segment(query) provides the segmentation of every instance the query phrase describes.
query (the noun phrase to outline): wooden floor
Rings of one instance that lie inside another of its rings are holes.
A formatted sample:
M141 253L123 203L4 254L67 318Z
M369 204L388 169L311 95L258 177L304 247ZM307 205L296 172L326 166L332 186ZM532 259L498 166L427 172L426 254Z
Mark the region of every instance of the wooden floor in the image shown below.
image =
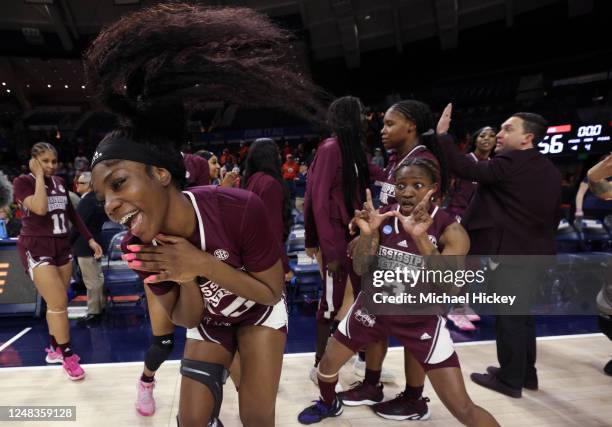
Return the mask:
M612 426L612 378L603 374L602 367L612 356L612 343L601 334L538 340L538 361L540 392L524 391L522 399L512 399L477 386L469 381L469 374L474 371L483 371L486 366L495 363L495 343L471 343L457 347L468 391L475 402L489 410L503 426L581 426ZM86 365L87 379L75 383L67 380L60 367L6 368L0 370L0 405L77 405L77 422L0 423L0 425L30 426L98 426L102 427L139 426L176 426L174 419L178 407L179 387L178 361L164 363L158 373L155 394L158 407L156 414L149 418L140 417L133 408L137 381L142 368L141 363ZM318 395L318 388L307 378L313 355L288 355L285 360L277 403L276 426L298 426L296 415ZM400 425L399 422L382 420L365 407L347 408L340 417L322 422L321 426L358 426ZM425 388L425 395L431 398L430 409L433 417L425 425L430 427L455 426L459 425L436 398L428 383ZM237 397L230 380L226 386L221 419L226 427L239 426ZM391 348L384 366L394 371L400 383L385 387L385 398L393 397L403 385L403 353ZM348 368L342 368L341 382L344 387L356 380Z

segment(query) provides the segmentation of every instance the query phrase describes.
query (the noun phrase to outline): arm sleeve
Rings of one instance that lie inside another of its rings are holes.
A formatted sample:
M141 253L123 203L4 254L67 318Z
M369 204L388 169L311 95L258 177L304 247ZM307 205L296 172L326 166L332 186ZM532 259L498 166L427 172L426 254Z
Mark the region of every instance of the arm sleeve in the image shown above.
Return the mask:
M28 197L34 194L35 188L29 180L23 179L20 176L13 181L13 188L14 200L20 204L23 204L23 201Z
M312 212L319 242L320 249L328 262L341 259L346 255L337 250L338 244L334 241L336 234L334 228L331 222L331 213L332 205L331 195L332 185L340 160L334 153L327 149L319 154L321 154L318 160L317 171L316 175L309 177L312 181Z
M80 234L82 235L86 242L93 238L92 234L90 232L79 215L75 210L68 196L67 210L67 215L69 219L78 229Z
M250 272L262 272L272 267L281 257L280 247L276 239L271 238L272 234L272 229L263 203L259 197L254 193L250 193L243 211L240 230L241 242L241 255L245 269Z
M76 214L80 217L84 224L88 224L95 212L96 206L94 200L89 198L82 198L77 206L76 210ZM79 233L72 227L69 238L71 245L77 240Z
M460 178L485 184L493 184L501 182L510 175L512 168L512 158L504 154L499 155L486 162L479 162L475 163L461 153L450 136L439 136L439 141L442 148L450 169L456 176Z

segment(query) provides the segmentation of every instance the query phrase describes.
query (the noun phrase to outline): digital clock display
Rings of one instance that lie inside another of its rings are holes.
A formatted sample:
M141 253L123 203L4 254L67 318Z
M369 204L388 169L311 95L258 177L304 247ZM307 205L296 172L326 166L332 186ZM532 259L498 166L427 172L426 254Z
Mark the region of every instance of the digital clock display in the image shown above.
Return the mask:
M546 135L541 142L537 144L541 153L547 155L565 155L583 153L587 153L600 154L612 151L612 122L607 123L587 124L582 125L566 124L549 127Z

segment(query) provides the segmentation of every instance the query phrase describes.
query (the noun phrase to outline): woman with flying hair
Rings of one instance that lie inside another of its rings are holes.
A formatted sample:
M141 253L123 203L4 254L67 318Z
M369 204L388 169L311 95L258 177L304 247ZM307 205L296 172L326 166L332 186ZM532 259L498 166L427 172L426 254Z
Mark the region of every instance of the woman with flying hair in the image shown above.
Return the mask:
M223 386L236 349L241 353L241 380L239 392L240 419L245 426L274 426L275 406L286 338L287 312L283 297L283 267L281 250L274 239L264 206L259 197L242 189L207 186L181 192L185 173L178 147L186 138L187 115L203 101L220 101L251 107L276 108L319 123L319 96L324 94L292 66L290 37L263 16L249 9L231 8L210 9L188 4L173 3L159 5L130 14L104 30L93 42L85 57L85 67L89 83L107 107L125 119L125 125L107 134L97 147L92 163L92 184L110 218L127 226L130 231L123 246L128 265L142 274L145 282L174 323L189 328L181 368L182 375L178 419L180 426L218 425Z

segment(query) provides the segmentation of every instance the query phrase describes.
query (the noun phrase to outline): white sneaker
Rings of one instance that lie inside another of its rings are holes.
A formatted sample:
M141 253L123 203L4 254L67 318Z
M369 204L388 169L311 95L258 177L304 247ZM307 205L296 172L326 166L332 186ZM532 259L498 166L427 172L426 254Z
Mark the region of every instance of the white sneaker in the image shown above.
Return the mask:
M311 381L316 385L318 386L318 382L317 369L316 367L312 366L310 370L309 376Z
M353 374L360 378L364 378L365 376L366 362L359 359L359 357L356 357L353 366ZM380 383L394 383L396 379L395 375L390 371L384 367L383 367L381 372Z

